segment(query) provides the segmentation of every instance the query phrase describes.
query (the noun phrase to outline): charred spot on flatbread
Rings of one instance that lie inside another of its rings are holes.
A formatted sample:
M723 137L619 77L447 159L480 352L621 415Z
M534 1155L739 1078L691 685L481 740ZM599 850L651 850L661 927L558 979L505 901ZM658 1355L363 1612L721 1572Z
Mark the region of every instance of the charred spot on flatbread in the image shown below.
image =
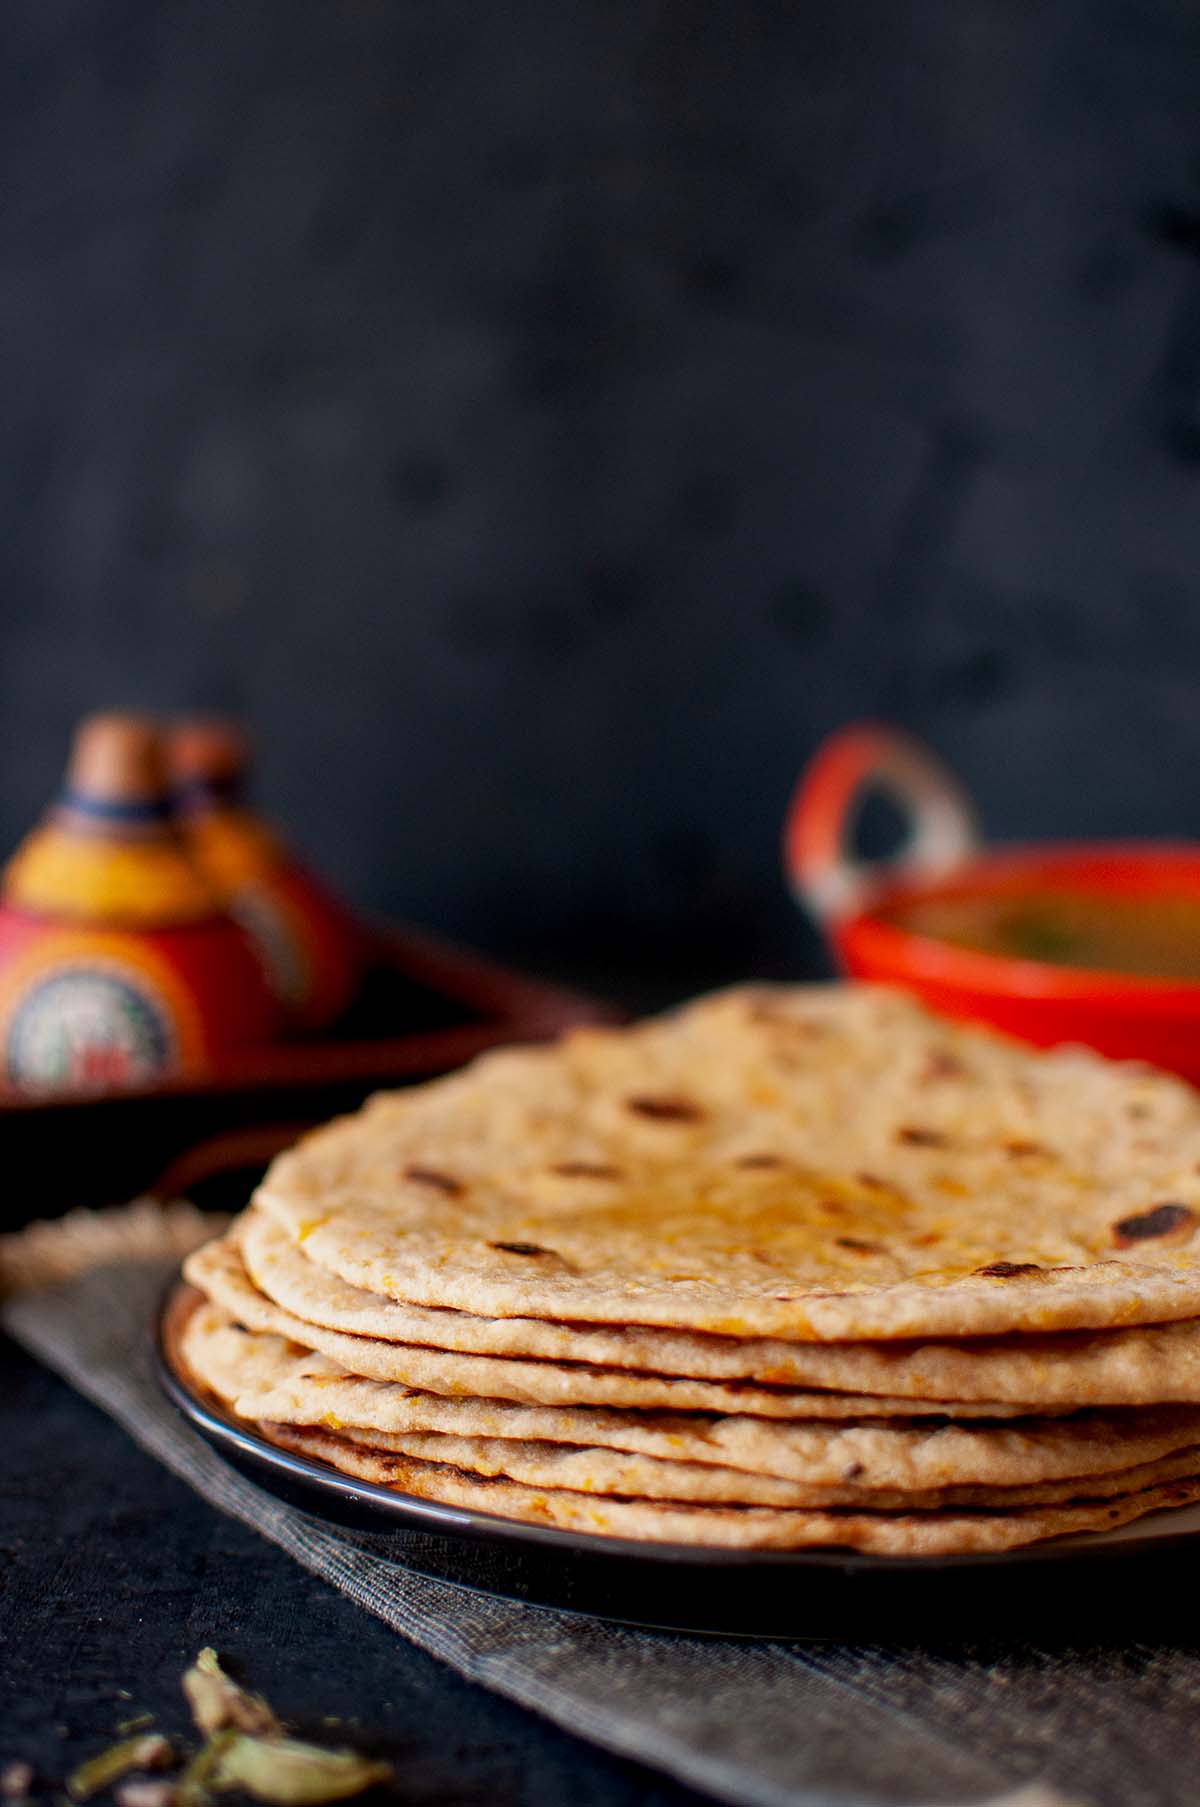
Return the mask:
M605 1162L582 1160L569 1160L555 1163L551 1166L551 1171L563 1177L574 1178L589 1178L611 1180L619 1180L622 1176L622 1170L614 1164Z
M407 1165L403 1171L403 1177L410 1182L437 1190L451 1197L461 1196L464 1190L462 1183L452 1175L442 1171L418 1165Z
M1118 1247L1131 1247L1148 1240L1161 1240L1170 1236L1180 1242L1192 1234L1200 1219L1193 1209L1178 1201L1165 1201L1145 1212L1131 1215L1117 1221L1113 1226L1113 1239Z
M531 1257L555 1257L555 1251L532 1242L516 1240L512 1241L490 1241L488 1246L496 1250L520 1256Z
M1036 1274L1042 1274L1045 1270L1035 1263L1017 1263L1001 1260L986 1265L974 1270L975 1275L980 1277L1009 1278L1020 1276L1027 1277Z
M878 1254L884 1252L879 1244L847 1235L839 1235L833 1239L836 1246L858 1254Z
M639 1094L626 1098L626 1109L637 1115L652 1121L668 1123L688 1123L700 1121L705 1114L700 1106L686 1097L675 1095L662 1096Z
M923 1148L940 1149L948 1147L948 1137L942 1132L924 1125L901 1125L896 1132L895 1139L903 1145Z
M947 1049L933 1048L928 1051L919 1075L919 1082L924 1085L968 1077L967 1065L956 1055Z
M894 1194L898 1194L899 1190L892 1182L871 1171L858 1171L855 1176L858 1184L869 1190Z

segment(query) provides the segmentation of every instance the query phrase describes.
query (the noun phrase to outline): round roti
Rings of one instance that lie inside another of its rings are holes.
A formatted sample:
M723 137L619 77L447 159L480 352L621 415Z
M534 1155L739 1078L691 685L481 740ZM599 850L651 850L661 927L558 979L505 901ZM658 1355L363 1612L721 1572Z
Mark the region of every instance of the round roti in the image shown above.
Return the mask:
M931 1510L959 1506L1002 1509L1117 1496L1200 1475L1200 1450L1195 1448L1110 1474L1009 1488L953 1487L916 1492L791 1482L700 1463L664 1460L601 1449L547 1446L543 1443L419 1433L383 1433L342 1430L349 1441L486 1476L500 1476L533 1486L587 1493L688 1502L769 1505L782 1508L818 1507L884 1511Z
M975 1427L872 1420L857 1423L783 1422L744 1417L564 1410L545 1414L546 1441L613 1448L676 1462L706 1463L802 1483L917 1492L965 1484L1002 1487L1112 1473L1200 1445L1200 1408L1165 1407L1132 1413L1090 1412L1067 1418ZM195 1376L244 1418L387 1432L431 1430L475 1436L540 1441L543 1435L529 1408L505 1407L490 1401L441 1401L442 1412L429 1415L420 1397L406 1389L348 1374L325 1356L297 1349L280 1338L239 1329L218 1307L203 1306L191 1315L182 1339L183 1356Z
M941 1402L759 1387L746 1383L709 1382L536 1360L478 1356L382 1341L308 1325L258 1292L246 1272L236 1244L227 1239L207 1245L188 1259L183 1270L188 1280L249 1328L271 1332L326 1354L355 1374L449 1396L473 1396L557 1405L609 1405L742 1413L784 1418L855 1418L869 1415L944 1416L969 1418L1017 1416L1031 1408L1009 1404Z
M668 1375L886 1396L879 1409L890 1414L904 1401L979 1401L998 1411L998 1401L1023 1409L1200 1401L1200 1324L1195 1320L1093 1332L1082 1331L963 1342L819 1344L762 1338L735 1338L649 1327L570 1324L530 1318L489 1319L451 1310L415 1306L362 1290L316 1265L276 1222L253 1209L240 1218L235 1234L247 1271L260 1292L302 1321L362 1337L459 1351L578 1362Z
M630 1030L579 1029L555 1047L494 1053L446 1080L373 1100L357 1115L312 1134L273 1164L256 1197L315 1263L356 1286L397 1300L484 1316L679 1327L726 1336L845 1341L1114 1327L1197 1316L1200 1304L1200 1097L1180 1081L1074 1049L1041 1054L982 1030L947 1025L901 994L867 986L753 988L723 994Z
M894 1514L690 1505L595 1497L547 1488L531 1488L503 1478L489 1478L348 1442L330 1432L264 1423L258 1429L272 1442L324 1462L342 1472L410 1495L527 1523L633 1540L752 1549L842 1548L900 1557L995 1552L1070 1534L1110 1530L1154 1512L1191 1503L1200 1498L1200 1480L1194 1479L1153 1487L1112 1500L979 1513Z

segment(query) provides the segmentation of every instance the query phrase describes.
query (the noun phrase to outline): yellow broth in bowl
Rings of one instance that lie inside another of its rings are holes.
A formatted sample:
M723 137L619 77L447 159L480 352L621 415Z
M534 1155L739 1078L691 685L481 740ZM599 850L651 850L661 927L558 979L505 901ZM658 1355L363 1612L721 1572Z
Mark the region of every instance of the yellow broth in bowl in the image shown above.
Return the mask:
M1178 892L1114 894L1081 888L1045 887L1012 893L944 894L908 900L881 912L883 919L908 932L972 950L1017 959L1159 979L1200 981L1200 896Z

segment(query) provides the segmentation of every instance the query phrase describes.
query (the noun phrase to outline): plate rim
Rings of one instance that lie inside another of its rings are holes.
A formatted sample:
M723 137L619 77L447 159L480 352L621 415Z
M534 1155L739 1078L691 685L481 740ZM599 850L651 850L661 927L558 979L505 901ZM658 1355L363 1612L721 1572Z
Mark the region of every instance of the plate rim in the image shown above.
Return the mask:
M1121 1535L1122 1531L1077 1533L1009 1550L924 1556L885 1556L831 1545L798 1549L752 1549L632 1539L532 1523L410 1495L376 1482L357 1480L321 1460L279 1447L237 1417L189 1371L178 1349L178 1336L205 1296L176 1272L156 1303L151 1329L153 1368L161 1392L188 1423L223 1454L232 1449L269 1473L283 1475L315 1492L374 1508L380 1515L379 1534L404 1529L431 1532L569 1557L584 1555L672 1568L839 1571L847 1575L910 1576L1058 1564L1063 1561L1107 1559L1168 1551L1200 1540L1197 1529Z

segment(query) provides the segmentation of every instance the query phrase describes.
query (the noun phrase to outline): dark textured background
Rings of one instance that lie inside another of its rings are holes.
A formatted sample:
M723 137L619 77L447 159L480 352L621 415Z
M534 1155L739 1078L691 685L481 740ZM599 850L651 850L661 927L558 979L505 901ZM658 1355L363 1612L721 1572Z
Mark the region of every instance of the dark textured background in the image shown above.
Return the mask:
M753 0L516 0L501 7L441 0L7 0L0 22L0 838L10 843L44 800L75 714L98 703L233 706L258 724L264 798L333 874L364 900L440 923L498 949L583 966L671 956L714 974L808 958L776 879L776 828L793 773L821 734L851 715L883 712L930 736L978 794L995 833L1200 831L1200 618L1193 600L1200 529L1200 13L1192 0L854 0L824 6Z
M11 844L45 800L76 714L99 704L231 707L258 725L264 799L349 891L516 954L596 973L632 965L713 977L812 958L776 879L777 824L795 770L822 734L848 717L880 712L925 733L964 774L995 833L1200 832L1200 108L1200 10L1192 0L518 0L5 0L0 10L0 841ZM188 1496L67 1390L19 1359L8 1367L7 1463L0 1474L1 1756L30 1754L49 1779L106 1739L128 1687L175 1726L183 1662L211 1637L297 1717L352 1713L400 1760L405 1799L667 1803L677 1795L468 1688Z

